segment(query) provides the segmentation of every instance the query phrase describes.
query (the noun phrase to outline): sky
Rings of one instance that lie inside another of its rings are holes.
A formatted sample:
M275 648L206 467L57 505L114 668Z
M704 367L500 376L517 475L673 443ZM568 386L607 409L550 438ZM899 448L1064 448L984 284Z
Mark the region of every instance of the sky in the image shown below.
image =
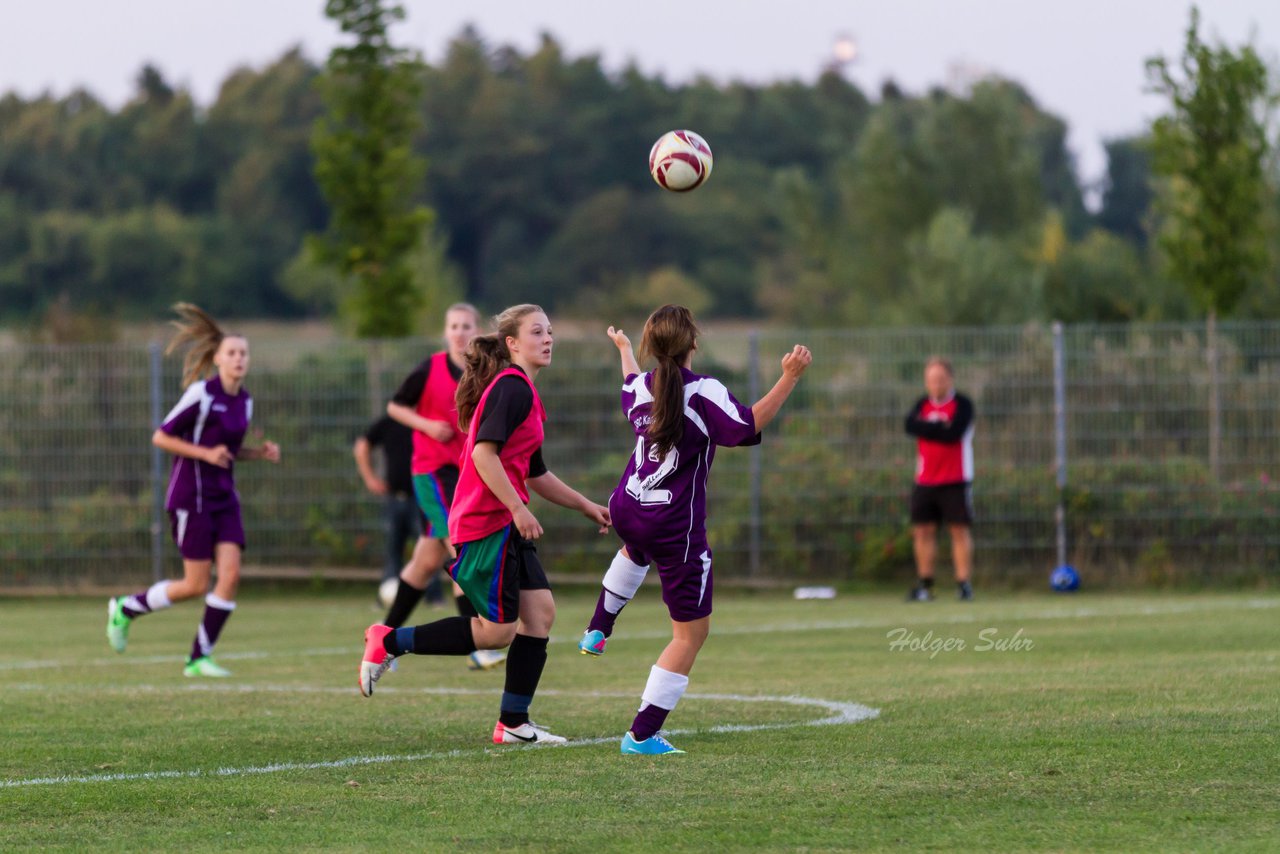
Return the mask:
M839 36L852 37L858 56L844 71L875 98L886 78L912 93L990 72L1020 81L1044 108L1068 121L1079 173L1086 183L1097 183L1106 168L1102 140L1140 132L1163 107L1159 97L1145 93L1144 59L1155 55L1178 56L1189 17L1189 4L1178 0L842 0L649 0L643 4L604 0L481 0L448 3L429 0L402 0L409 17L395 32L396 42L418 49L430 63L440 59L449 40L470 23L491 43L532 49L543 32L553 34L569 55L598 54L610 70L633 63L674 83L704 74L718 81L813 80L830 59ZM202 105L213 101L222 80L238 65L262 66L295 45L319 62L341 35L323 13L324 0L42 0L38 3L0 0L0 90L30 97L47 91L60 96L81 85L114 107L127 100L142 64L156 64L168 81L189 88ZM1200 0L1204 32L1236 47L1251 40L1272 66L1280 71L1280 0Z

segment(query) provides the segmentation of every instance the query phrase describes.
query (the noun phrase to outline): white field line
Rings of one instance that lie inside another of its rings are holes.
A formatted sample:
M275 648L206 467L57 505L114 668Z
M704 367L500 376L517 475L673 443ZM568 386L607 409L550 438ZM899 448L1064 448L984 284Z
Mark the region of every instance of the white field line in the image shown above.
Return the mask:
M491 747L392 755L368 755L316 762L282 762L255 766L90 775L66 775L52 777L0 780L0 789L73 784L106 783L176 779L233 777L295 771L305 771L365 766L401 762L444 760L475 755L598 745L619 742L617 734L572 740L562 745L511 745L495 749ZM829 713L824 717L804 721L741 725L722 725L706 728L665 731L673 736L767 731L793 728L853 724L878 718L880 711L860 704L794 696L755 696L731 694L687 694L684 699L727 702L772 703L803 707L815 707ZM353 694L351 689L311 686L264 686L197 684L186 686L134 686L127 690L229 693L264 693ZM406 689L384 688L377 693L494 695L493 689ZM634 699L634 692L575 692L547 690L539 695Z
M1222 610L1232 611L1280 608L1280 597L1212 602L1171 602L1148 604L1127 603L1116 608L1076 607L1052 607L1042 610L1023 610L1006 614L962 613L933 617L925 605L904 604L902 613L892 618L826 620L712 628L712 636L771 634L875 628L893 628L908 623L943 625L982 622L1161 616ZM184 661L180 655L133 656L87 658L0 661L0 672L6 671L165 664L170 665ZM284 655L292 657L315 657L359 654L364 647L355 644L349 645L292 650L224 652L218 654L218 660L252 660ZM625 640L661 640L670 638L669 631L628 632L622 629L615 636ZM552 642L578 641L577 637L553 637Z

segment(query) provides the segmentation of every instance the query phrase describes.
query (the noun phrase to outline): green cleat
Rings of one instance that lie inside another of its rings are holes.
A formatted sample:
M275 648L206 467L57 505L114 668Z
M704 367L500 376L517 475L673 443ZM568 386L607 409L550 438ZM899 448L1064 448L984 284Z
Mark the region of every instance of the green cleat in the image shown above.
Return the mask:
M231 676L231 672L220 666L209 656L204 656L188 661L184 668L184 676L189 677L204 677L223 678Z
M108 619L106 629L106 634L110 647L118 653L123 653L126 649L128 638L128 633L132 618L125 614L123 608L124 597L113 597L108 600Z

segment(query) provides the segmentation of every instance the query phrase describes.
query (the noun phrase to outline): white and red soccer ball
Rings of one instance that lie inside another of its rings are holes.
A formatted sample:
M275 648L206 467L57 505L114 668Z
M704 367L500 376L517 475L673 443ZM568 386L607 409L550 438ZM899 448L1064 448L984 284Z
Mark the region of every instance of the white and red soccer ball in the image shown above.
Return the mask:
M697 133L687 130L674 130L665 134L656 141L650 151L649 160L650 171L655 181L665 189L676 192L687 192L699 187L711 174L713 163L712 151L706 141Z

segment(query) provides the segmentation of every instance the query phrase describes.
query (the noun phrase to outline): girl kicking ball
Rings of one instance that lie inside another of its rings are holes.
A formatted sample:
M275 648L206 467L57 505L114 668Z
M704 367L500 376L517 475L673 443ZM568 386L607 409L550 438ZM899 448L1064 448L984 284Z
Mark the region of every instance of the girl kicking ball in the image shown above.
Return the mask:
M242 445L253 413L252 398L242 384L249 368L248 340L242 335L223 332L214 319L193 304L179 303L174 308L181 318L167 352L190 344L184 363L184 383L188 384L182 397L153 435L153 444L174 456L166 501L173 536L183 559L184 578L174 581L160 581L132 595L111 598L108 603L107 639L116 652L125 652L131 621L182 600L205 596L205 608L183 673L189 677L225 677L231 674L215 662L211 652L234 609L245 537L234 476L235 462L260 459L278 463L281 451L274 442L264 442L259 448ZM218 578L211 593L208 585L215 562Z
M547 500L582 513L607 533L610 513L569 487L548 470L541 456L546 414L535 386L537 375L551 363L553 340L551 323L539 306L521 305L509 308L496 318L497 334L476 336L467 351L465 369L457 391L459 425L467 434L454 501L449 514L449 535L458 555L449 572L476 609L478 617L457 616L414 627L369 626L365 634L366 645L359 672L359 688L366 698L395 657L410 653L421 655L467 655L478 649L508 649L504 691L492 737L494 743L558 743L566 740L529 721L529 710L546 661L546 649L555 614L555 602L533 543L544 531L527 506L530 489Z
M642 333L642 351L657 361L655 371L642 374L628 337L611 326L607 332L620 352L623 376L622 408L636 435L635 450L610 501L611 520L623 543L605 576L596 611L578 647L583 654L602 655L618 613L635 594L651 562L657 565L674 637L651 668L639 711L621 743L622 754L683 753L657 734L687 688L689 674L708 633L712 602L712 555L706 537L706 486L717 446L757 445L762 430L773 420L812 360L808 348L798 345L782 358L782 376L768 393L749 409L738 402L719 380L691 371L699 333L689 309L669 304L651 314Z

